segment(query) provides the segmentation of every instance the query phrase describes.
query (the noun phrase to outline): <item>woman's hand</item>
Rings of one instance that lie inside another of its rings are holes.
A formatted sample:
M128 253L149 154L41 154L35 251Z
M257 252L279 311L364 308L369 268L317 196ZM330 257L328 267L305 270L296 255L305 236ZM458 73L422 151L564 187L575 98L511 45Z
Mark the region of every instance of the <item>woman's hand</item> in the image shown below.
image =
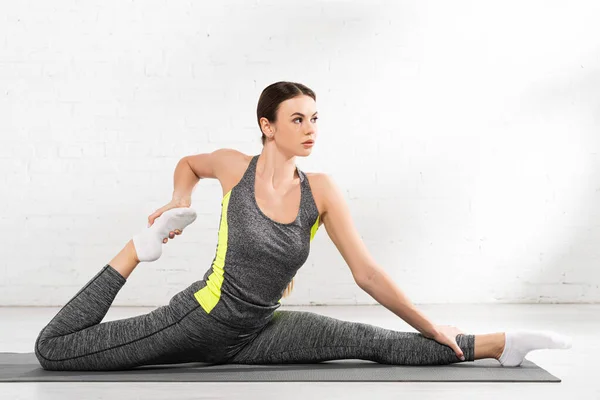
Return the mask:
M182 197L175 197L168 203L164 206L158 209L148 217L148 227L152 226L155 220L166 211L173 208L187 207L191 207L191 200L189 196L184 196ZM174 239L175 235L179 235L183 232L177 229L177 230L169 232L169 239ZM168 243L168 238L164 238L162 243Z
M456 336L459 334L466 334L463 331L453 326L443 325L436 325L436 329L437 333L431 338L439 343L443 344L448 346L454 351L458 358L464 361L464 354L458 345L456 341Z

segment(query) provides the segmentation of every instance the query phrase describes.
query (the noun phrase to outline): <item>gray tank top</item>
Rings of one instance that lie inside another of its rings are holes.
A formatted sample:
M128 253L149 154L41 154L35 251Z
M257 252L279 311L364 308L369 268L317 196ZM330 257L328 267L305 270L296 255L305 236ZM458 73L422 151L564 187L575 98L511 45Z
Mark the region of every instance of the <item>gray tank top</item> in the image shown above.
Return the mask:
M241 180L223 198L221 204L221 214L216 251L211 267L206 272L194 296L206 313L223 323L237 329L254 329L262 327L269 322L275 310L281 306L280 302L284 291L298 270L308 258L311 242L318 230L320 216L306 175L296 165L296 170L300 178L301 198L299 213L294 221L286 224L274 221L264 214L257 205L255 194L256 165L259 155L254 155Z

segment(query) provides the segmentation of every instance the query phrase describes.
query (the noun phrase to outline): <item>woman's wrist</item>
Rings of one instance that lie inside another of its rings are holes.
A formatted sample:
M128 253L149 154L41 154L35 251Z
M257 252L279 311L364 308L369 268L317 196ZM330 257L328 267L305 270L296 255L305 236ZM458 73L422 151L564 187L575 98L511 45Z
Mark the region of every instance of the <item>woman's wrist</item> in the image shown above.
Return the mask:
M432 339L438 336L439 331L438 333L437 325L433 324L432 325L422 332L420 332L424 337Z

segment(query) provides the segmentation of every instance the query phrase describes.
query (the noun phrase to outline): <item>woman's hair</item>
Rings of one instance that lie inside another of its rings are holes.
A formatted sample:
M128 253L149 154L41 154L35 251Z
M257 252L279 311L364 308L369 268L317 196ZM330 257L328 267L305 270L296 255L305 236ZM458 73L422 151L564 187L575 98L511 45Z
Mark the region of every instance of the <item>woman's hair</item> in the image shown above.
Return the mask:
M260 96L257 107L257 119L262 135L261 140L264 147L267 138L262 129L260 124L260 120L263 116L271 123L277 123L277 112L282 102L289 99L302 95L308 95L316 101L316 94L309 88L302 84L294 82L280 81L267 86L263 91ZM292 279L283 293L284 298L290 295L294 286L294 279Z

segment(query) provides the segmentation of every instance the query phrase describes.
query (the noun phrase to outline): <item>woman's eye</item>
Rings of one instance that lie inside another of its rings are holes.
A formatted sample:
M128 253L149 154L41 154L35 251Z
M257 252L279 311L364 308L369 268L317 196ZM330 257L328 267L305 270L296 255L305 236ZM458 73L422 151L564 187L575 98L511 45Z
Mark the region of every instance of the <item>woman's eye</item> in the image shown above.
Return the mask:
M295 121L300 120L303 118L299 117L294 120ZM319 117L316 117L312 119L316 121L318 118Z

